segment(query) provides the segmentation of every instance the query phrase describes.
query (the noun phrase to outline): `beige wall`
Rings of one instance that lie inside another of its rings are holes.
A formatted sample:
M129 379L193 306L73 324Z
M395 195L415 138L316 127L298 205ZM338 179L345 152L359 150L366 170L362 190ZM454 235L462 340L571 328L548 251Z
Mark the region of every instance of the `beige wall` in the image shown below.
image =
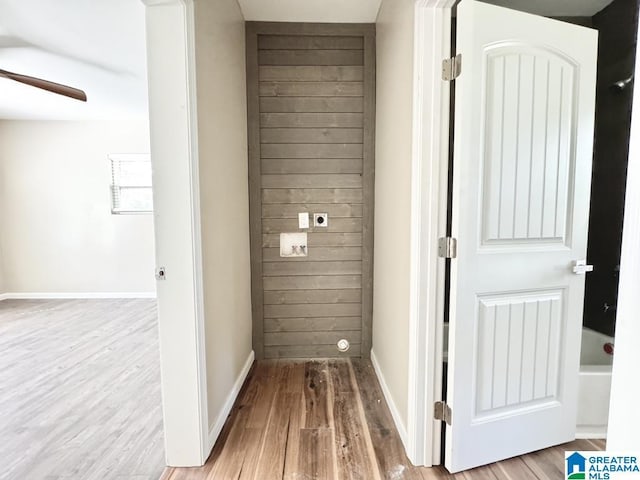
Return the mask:
M197 0L196 5L196 53L200 183L205 306L209 425L210 429L217 420L226 400L252 349L250 271L246 97L244 20L236 0Z
M3 257L1 237L1 233L3 229L4 221L3 214L2 203L0 203L0 295L0 299L2 299L2 295L6 292L5 288L4 269L4 262ZM0 161L0 201L2 201L2 192L6 191L7 185L6 187L4 176L4 170L2 167L1 158Z
M147 122L88 122L0 121L0 252L3 263L4 291L14 293L132 293L151 292L155 291L153 225L152 215L112 215L110 209L110 165L106 155L110 153L149 153L149 134Z
M375 213L374 288L373 331L373 351L400 417L406 428L408 405L408 356L410 249L410 217L413 80L413 0L383 0L377 21L377 91Z
M6 292L5 288L4 271L4 263L1 242L0 245L0 299L2 299L2 295ZM1 207L0 209L0 232L2 229L3 223ZM0 190L1 192L4 188L3 178L0 176ZM0 167L0 175L1 175L2 170Z

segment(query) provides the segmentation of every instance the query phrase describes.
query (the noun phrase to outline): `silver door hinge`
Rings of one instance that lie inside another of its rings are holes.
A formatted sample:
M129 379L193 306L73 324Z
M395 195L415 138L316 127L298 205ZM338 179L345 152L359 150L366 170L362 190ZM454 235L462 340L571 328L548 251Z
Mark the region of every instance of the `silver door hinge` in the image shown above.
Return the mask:
M461 54L455 55L455 57L444 59L442 63L442 79L446 81L451 81L457 78L461 74L462 60Z
M447 425L451 425L452 417L452 411L450 407L443 401L439 401L434 403L434 418L437 420L444 421Z
M457 254L457 240L452 237L441 237L438 241L438 256L442 258L456 258Z

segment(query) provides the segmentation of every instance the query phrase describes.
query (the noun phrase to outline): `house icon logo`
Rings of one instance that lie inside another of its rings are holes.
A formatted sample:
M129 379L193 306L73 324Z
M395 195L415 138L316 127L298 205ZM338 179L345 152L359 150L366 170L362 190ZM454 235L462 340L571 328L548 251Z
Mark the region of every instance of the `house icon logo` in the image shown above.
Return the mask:
M566 456L566 480L584 480L586 477L586 458L577 452L574 452L573 454Z

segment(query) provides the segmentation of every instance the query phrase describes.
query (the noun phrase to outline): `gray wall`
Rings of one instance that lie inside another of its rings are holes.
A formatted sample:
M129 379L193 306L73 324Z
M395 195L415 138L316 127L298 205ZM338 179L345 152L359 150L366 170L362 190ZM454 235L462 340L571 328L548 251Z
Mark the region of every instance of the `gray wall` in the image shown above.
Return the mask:
M372 45L365 49L365 38L374 30L337 24L332 26L304 24L305 35L297 35L303 24L288 24L274 28L251 23L248 44L249 100L252 104L250 139L255 139L256 147L250 151L261 158L252 160L250 177L260 178L260 185L252 183L252 208L262 216L251 221L255 229L252 236L254 263L262 257L261 271L253 271L254 281L262 279L262 292L254 292L254 304L264 298L263 325L258 319L253 328L263 330L264 357L328 357L343 356L335 346L343 337L351 343L347 356L360 356L368 330L362 328L366 313L363 303L367 296L363 285L368 269L366 215L372 206L363 172L373 173L372 159L365 156L366 125L373 125L373 103L365 101L367 90L373 95L373 65L364 61L373 55ZM281 233L298 232L298 212L306 212L312 220L308 234L308 257L281 258L279 247ZM312 223L314 213L328 213L327 227L317 227ZM254 331L254 346L258 354L263 349Z

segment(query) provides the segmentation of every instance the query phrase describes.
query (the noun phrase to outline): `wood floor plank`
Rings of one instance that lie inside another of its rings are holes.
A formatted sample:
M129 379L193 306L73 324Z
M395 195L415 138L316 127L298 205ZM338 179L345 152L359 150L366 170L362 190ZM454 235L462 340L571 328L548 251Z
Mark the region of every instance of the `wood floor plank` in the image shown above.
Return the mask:
M299 459L296 474L284 478L287 479L295 480L302 478L312 480L323 480L339 478L334 470L334 464L331 453L333 449L333 438L331 429L302 429L300 433L300 451L305 453Z
M305 376L305 361L292 361L287 363L289 366L286 376L284 390L288 393L297 393L304 394ZM300 414L301 420L304 415L303 400L301 396L300 406L295 407L300 409ZM302 428L302 424L300 424L298 428Z
M357 388L352 381L349 368L349 360L337 360L333 361L328 364L329 374L333 388L333 392L341 392L353 393Z
M247 409L241 409L237 414L232 428L226 440L223 448L217 462L211 472L209 477L213 479L228 480L235 480L239 477L246 455L245 449L246 441L245 435L248 430L246 427L249 416L251 412Z
M420 469L420 474L424 480L452 480L456 478L456 477L450 474L444 467L440 466L436 466L431 468L426 468ZM459 478L463 478L461 474Z
M266 429L268 423L273 401L278 390L279 382L282 374L282 370L278 368L278 361L263 362L264 368L261 375L256 375L255 380L258 384L258 390L256 394L256 398L251 410L251 414L247 422L246 428Z
M516 457L493 464L490 467L497 478L508 480L536 479L538 478L535 474L520 457Z
M245 435L243 440L245 447L245 454L246 454L238 480L253 480L258 477L258 460L260 453L260 449L265 432L261 429L251 428L247 428L245 431ZM207 480L218 480L208 476Z
M370 451L365 440L365 432L357 412L356 393L335 392L334 399L333 415L335 420L335 447L337 451L338 469L338 478L348 480L371 480L380 479L380 473L374 456L374 452Z
M280 390L275 395L271 410L269 414L269 419L263 440L263 444L257 462L255 480L281 480L283 476L287 441L289 434L289 426L292 413L299 413L299 410L294 408L300 402L301 394L293 394Z
M139 299L72 300L0 300L0 458L4 459L3 472L7 479L79 478L90 480L97 478L159 478L164 470L156 301Z
M440 469L443 475L448 475L452 478L462 478L466 480L502 480L502 477L498 477L489 466L484 466L486 467L481 467L464 472L455 476L448 474L444 468ZM560 477L553 477L556 478L562 478Z
M303 428L309 428L313 429L322 428L329 428L329 420L328 401L327 397L328 393L328 378L327 361L310 361L305 366L305 377L304 390L305 408L306 416Z
M408 461L371 363L362 359L300 360L258 361L246 382L257 386L246 385L231 413L222 435L205 467L194 469L167 469L163 480L244 480L301 479L338 480L348 479L385 480L557 480L563 476L564 450L592 450L603 445L600 441L581 440L452 475L442 467L424 468L415 467ZM250 419L256 415L268 419L261 428L246 428ZM265 385L269 386L270 395L265 395ZM262 403L270 407L266 413ZM216 461L229 464L217 466Z
M534 452L522 457L522 460L537 477L543 480L554 480L563 476L564 472L564 454L557 449L553 448L550 449Z
M300 460L307 457L307 451L303 448L301 435L302 431L302 426L305 420L304 386L304 364L300 362L289 363L287 382L287 392L295 395L292 402L289 420L288 435L286 447L283 476L284 479L297 480L298 476Z

